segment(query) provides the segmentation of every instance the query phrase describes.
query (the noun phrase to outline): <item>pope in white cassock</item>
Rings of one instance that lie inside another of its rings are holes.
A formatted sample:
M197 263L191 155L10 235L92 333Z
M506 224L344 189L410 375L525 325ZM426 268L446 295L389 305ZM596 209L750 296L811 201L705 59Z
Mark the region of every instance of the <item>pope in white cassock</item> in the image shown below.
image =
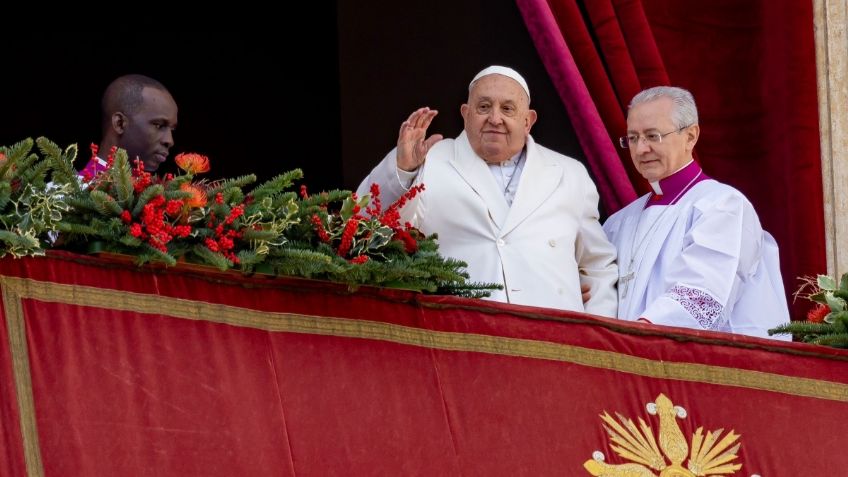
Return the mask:
M395 201L415 183L422 183L426 188L401 210L401 216L426 234L437 233L441 254L467 262L470 281L501 284L503 289L492 294L491 299L505 302L587 312L615 318L617 304L615 283L618 278L614 248L607 239L599 222L597 189L580 162L537 144L529 133L538 116L529 106L530 93L525 80L514 70L500 66L491 66L478 73L469 86L468 102L460 107L465 129L456 139L444 139L438 134L427 137L427 130L437 112L426 107L415 110L401 126L397 145L359 186L358 195L367 194L372 183L380 185L381 200L385 204ZM581 286L589 291L585 304Z
M777 244L763 228L752 205L737 189L707 177L693 158L693 149L699 137L697 109L691 92L675 87L655 87L636 94L628 108L627 135L619 139L621 147L628 148L636 168L651 185L652 191L611 216L603 225L608 237L617 246L619 261L619 319L642 320L651 323L768 337L767 330L790 320L780 272Z

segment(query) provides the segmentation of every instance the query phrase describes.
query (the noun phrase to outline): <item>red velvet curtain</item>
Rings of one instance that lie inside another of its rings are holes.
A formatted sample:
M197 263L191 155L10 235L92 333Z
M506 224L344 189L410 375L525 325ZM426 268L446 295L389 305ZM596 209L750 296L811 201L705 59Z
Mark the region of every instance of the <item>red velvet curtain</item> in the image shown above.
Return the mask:
M702 135L697 147L702 165L708 174L740 189L754 205L764 227L774 235L780 247L783 278L788 294L798 289L797 277L825 273L824 229L812 2L753 0L742 2L731 0L701 2L697 9L674 0L642 0L657 43L673 82L691 90L698 101ZM794 306L794 318L803 318L807 304L799 303Z
M626 186L622 194L598 187L607 210L614 213L634 188L641 193L647 191L645 181L636 173L626 152L608 147L625 129L626 106L632 96L642 88L671 83L691 90L698 102L702 135L695 152L706 173L741 190L753 202L765 229L774 235L780 247L783 278L788 295L798 287L798 278L826 271L812 8L812 2L773 2L765 0L742 2L731 0L693 3L674 0L517 0L530 34L556 85L562 76L553 67L563 60L550 57L562 53L550 47L554 38L562 42L593 102L592 109L603 123L608 135L587 135L587 140L608 143L591 147L603 154L586 154L595 167L626 173L633 186ZM803 318L806 304L792 304L794 319ZM561 87L561 95L583 97L583 92ZM568 109L576 125L585 120L586 113L577 117ZM574 98L563 99L568 108Z
M554 13L561 6L576 6L573 1L549 6L544 0L518 0L517 3L530 33L549 74L572 120L576 133L596 180L600 195L609 213L615 212L636 198L632 181L628 179L627 162L622 161L610 138L624 123L620 109L611 107L610 101L599 101L597 93L589 87L599 87L597 81L593 83L579 67L580 59L586 55L566 44ZM574 8L566 11L573 13Z

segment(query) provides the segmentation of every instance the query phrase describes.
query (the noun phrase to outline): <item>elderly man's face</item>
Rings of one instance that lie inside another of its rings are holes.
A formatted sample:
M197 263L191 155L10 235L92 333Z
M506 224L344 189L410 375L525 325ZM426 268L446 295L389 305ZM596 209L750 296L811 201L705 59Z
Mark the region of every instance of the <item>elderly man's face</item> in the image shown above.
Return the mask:
M536 120L536 111L529 109L529 99L521 86L514 80L508 77L496 74L481 77L474 85L469 93L468 103L461 106L461 113L464 119L464 127L472 149L488 163L498 163L508 160L522 150L532 126Z
M178 109L174 100L168 92L155 88L145 87L142 92L142 103L134 114L128 115L126 127L121 135L119 146L125 149L131 162L138 158L143 162L145 170L153 172L167 159L170 148L174 145L173 132L177 125L177 115Z
M693 157L692 152L698 137L699 131L698 125L693 125L677 132L678 126L672 121L673 101L665 96L655 100L639 104L630 109L627 119L627 134L640 135L640 139L629 147L630 154L636 168L643 177L649 181L656 181L667 177L687 164ZM664 135L659 143L653 143L645 140L643 136L650 133L657 133Z

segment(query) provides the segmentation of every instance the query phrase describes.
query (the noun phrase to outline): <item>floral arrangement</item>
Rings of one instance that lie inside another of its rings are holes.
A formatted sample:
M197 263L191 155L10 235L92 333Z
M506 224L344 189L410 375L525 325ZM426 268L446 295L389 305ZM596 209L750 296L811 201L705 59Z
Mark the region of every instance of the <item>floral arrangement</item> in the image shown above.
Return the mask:
M799 341L842 348L848 348L848 273L842 275L838 284L834 278L824 275L820 275L815 278L807 277L802 279L802 285L795 294L796 298L800 296L814 302L815 306L808 312L806 320L787 323L770 330L769 334L791 334Z
M376 185L362 198L351 192L339 190L310 194L304 184L297 191L290 190L302 176L301 170L292 170L255 186L255 175L212 181L197 178L211 169L208 157L193 153L178 154L175 159L181 173L158 176L144 171L140 162L131 165L124 150L109 150L105 170L80 177L73 166L78 151L75 145L63 150L43 137L0 149L0 256L10 253L16 257L43 254L45 249L56 248L85 253L110 252L134 256L138 265L153 261L173 265L180 261L210 265L217 269L321 279L351 284L402 288L426 292L483 298L499 285L469 283L465 262L439 256L436 236L426 236L407 223L400 223L399 209L424 188L415 187L397 201L384 208Z
M10 254L17 258L29 255L44 255L43 236L55 228L68 208L61 198L69 191L65 185L48 185L47 177L51 169L51 164L32 152L33 141L29 139L12 146L0 148L0 256ZM74 153L71 148L67 153Z

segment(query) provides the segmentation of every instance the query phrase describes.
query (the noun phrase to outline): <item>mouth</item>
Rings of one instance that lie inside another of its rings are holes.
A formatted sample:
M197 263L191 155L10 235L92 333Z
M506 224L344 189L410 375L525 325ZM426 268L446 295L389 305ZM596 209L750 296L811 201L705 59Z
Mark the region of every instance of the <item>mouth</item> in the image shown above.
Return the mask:
M153 157L159 163L164 163L167 159L167 153L155 153Z
M500 138L505 137L507 133L499 131L492 131L488 130L482 132L481 137L484 140L500 140Z

